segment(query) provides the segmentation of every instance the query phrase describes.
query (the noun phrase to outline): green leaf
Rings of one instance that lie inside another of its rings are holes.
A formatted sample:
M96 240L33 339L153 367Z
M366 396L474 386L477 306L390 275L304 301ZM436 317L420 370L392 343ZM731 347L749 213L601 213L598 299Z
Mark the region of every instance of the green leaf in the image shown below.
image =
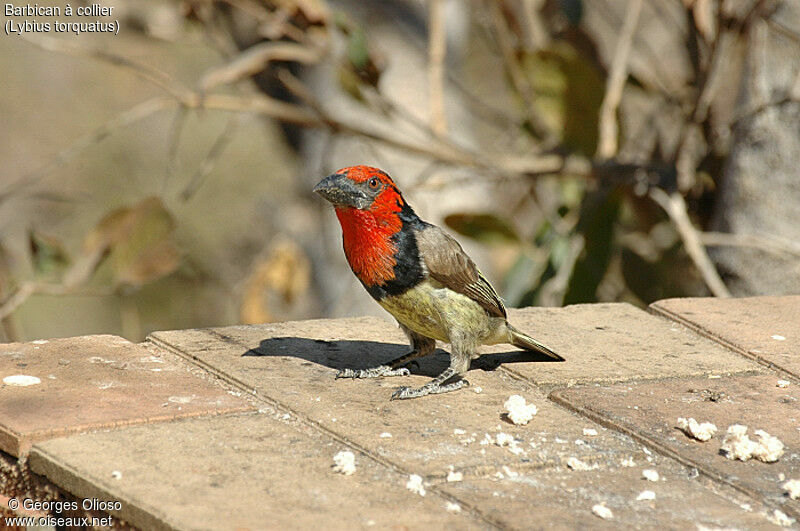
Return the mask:
M614 231L621 204L621 190L602 190L586 195L582 206L580 220L578 224L578 231L584 235L585 241L584 251L575 266L564 300L564 305L596 301L596 294L598 286L605 275L614 251Z
M535 93L534 104L535 109L552 131L560 131L562 141L567 147L584 155L592 156L597 148L599 111L605 91L605 75L592 61L567 41L556 41L549 48L524 56L522 60L523 69L529 79Z
M513 227L506 221L492 214L485 213L471 214L451 214L444 219L445 224L460 234L474 239L484 243L511 242L519 242L520 239Z

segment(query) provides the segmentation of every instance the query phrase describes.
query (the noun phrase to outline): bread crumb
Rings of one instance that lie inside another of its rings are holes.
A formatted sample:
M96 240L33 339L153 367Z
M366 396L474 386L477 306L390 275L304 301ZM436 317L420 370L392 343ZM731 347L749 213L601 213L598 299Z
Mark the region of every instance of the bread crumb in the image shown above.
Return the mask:
M709 422L698 423L694 418L685 418L681 417L677 419L677 426L687 435L700 441L704 442L710 440L717 431L717 427L713 424Z
M340 451L333 457L334 463L333 470L345 475L351 475L356 471L355 462L355 457L353 453L349 451Z
M583 428L582 432L584 436L594 436L598 435L598 433L596 429L590 428Z
M411 474L406 484L406 488L411 491L424 497L426 495L426 491L424 487L422 477L416 474Z
M641 472L643 473L642 474L643 478L649 481L655 482L659 481L660 477L659 473L655 470L651 469L646 469Z
M578 471L585 471L594 469L598 468L598 464L590 465L582 461L576 457L569 457L566 462L567 465L570 469Z
M636 501L644 501L655 500L656 496L654 491L649 490L645 490L641 492L640 492L636 499Z
M601 504L597 504L592 507L592 512L597 516L603 519L612 519L613 515L612 511L603 503Z
M463 473L454 471L453 465L451 465L447 475L446 480L448 482L458 482L463 480Z
M456 435L463 435L467 433L466 430L465 430L457 428L453 430L453 433Z
M800 480L796 479L792 479L783 483L782 486L785 491L791 499L800 499Z
M795 519L788 516L783 512L777 509L775 509L771 515L769 513L766 518L771 522L779 526L784 527L789 527L795 523Z
M511 395L504 404L504 406L508 413L507 414L508 419L516 425L524 425L528 423L538 411L538 408L532 404L527 404L524 398L519 395Z
M781 388L785 388L789 387L790 383L789 381L785 380L778 380L776 384L777 387Z
M635 467L636 465L634 460L631 456L627 458L623 458L620 463L622 467Z
M453 514L457 514L461 512L461 507L459 504L447 501L445 506L446 510L451 513Z
M378 436L381 438L391 438L392 436L392 434L388 432L383 432Z
M524 453L524 450L519 446L519 442L511 435L503 432L498 432L494 439L490 434L486 433L480 444L485 445L492 444L501 447L507 447L512 454L517 455Z
M771 336L772 339L780 341L785 341L786 339L784 336L777 334Z
M476 386L472 388L475 393L480 393L482 392L482 388L479 386Z
M751 440L747 435L747 426L735 424L729 427L722 443L721 449L725 454L728 459L745 461L754 458L767 463L777 461L783 453L784 449L783 443L775 437L762 430L757 430L753 433L759 437L758 442Z
M111 473L111 477L114 479L119 480L122 478L122 472L118 470L113 470Z

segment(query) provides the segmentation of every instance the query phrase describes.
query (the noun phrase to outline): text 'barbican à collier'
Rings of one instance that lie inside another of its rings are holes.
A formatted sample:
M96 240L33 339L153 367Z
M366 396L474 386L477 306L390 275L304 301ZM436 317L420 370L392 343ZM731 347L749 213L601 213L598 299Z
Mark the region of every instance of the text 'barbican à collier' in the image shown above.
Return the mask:
M15 6L15 4L5 3L4 15L10 17L48 16L48 17L77 15L78 16L109 16L113 13L114 6L103 6L100 4L92 4L88 6L79 6L75 8L68 4L62 8L61 6L41 6L38 4L28 4Z

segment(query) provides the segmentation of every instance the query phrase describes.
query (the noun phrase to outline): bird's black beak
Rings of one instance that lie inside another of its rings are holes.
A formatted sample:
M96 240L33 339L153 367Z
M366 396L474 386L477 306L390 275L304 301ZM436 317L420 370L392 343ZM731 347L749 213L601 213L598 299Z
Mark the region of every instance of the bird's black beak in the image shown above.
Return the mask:
M336 207L350 207L360 209L366 208L370 202L367 196L353 181L342 174L333 174L320 181L312 190L331 203Z

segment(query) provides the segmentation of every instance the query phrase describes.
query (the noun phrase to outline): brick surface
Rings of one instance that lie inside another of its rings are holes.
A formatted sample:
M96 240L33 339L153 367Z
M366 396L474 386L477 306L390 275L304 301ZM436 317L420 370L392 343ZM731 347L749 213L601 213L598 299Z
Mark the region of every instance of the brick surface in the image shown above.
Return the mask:
M799 391L797 386L778 387L779 373L771 372L757 375L740 375L716 379L698 378L610 385L603 387L588 386L555 391L553 398L587 415L596 417L655 446L704 472L708 476L736 487L774 505L780 505L787 514L800 518L800 502L791 500L785 495L781 485L785 479L800 479L800 418ZM731 460L721 454L720 449L727 428L734 423L748 426L750 438L758 440L753 431L762 429L781 440L786 446L785 452L778 462L768 464L753 459L746 462ZM693 417L699 422L713 422L719 431L710 441L702 442L690 438L676 427L678 417Z
M347 477L332 470L333 456L345 447L328 437L296 429L275 415L263 413L186 420L75 436L43 442L35 446L30 455L31 469L80 497L122 502L122 509L111 514L143 529L357 529L366 527L425 529L482 529L489 525L471 517L467 510L457 515L446 512L445 499L429 491L424 498L404 488L408 478L359 455L356 459L356 473Z
M649 462L638 458L634 467L621 467L617 464L586 471L576 471L563 467L511 472L519 475L511 477L471 479L445 485L444 490L456 497L470 500L487 511L487 516L497 520L502 527L509 529L699 529L703 526L710 529L777 529L766 519L768 509L725 488L715 492L701 477L692 477L685 468L670 460L654 454ZM604 521L591 511L599 503L612 510L613 518ZM642 471L646 469L657 470L661 479L656 483L644 479ZM655 500L636 500L645 489L655 493Z
M16 343L0 345L0 381L13 376L33 376L40 380L39 384L24 386L0 384L0 449L15 456L24 455L33 442L76 432L185 417L247 410L251 408L246 402L226 392L223 388L193 374L185 362L171 355L163 356L115 336L89 336L20 344ZM5 382L15 382L13 377Z
M501 371L470 370L467 377L472 387L460 391L405 401L388 401L393 389L400 385L420 386L447 365L447 355L441 352L430 359L422 359L414 376L356 380L334 380L337 368L348 366L370 366L405 352L402 333L379 319L364 318L332 321L313 321L221 329L155 333L153 337L234 379L259 396L270 400L367 449L372 453L423 475L444 477L450 465L457 464L463 470L498 470L503 466L537 466L561 464L569 456L615 458L618 452L631 452L630 448L621 448L613 436L596 437L591 444L567 450L555 438L571 442L582 437L582 429L590 424L548 402L546 396L525 382L514 379ZM540 408L535 420L526 426L515 426L502 419L503 404L511 394L520 394ZM493 438L499 431L519 437L526 452L516 455L496 445L480 445L487 433ZM350 337L384 338L399 344L344 339ZM539 442L542 437L550 442L531 452L529 442Z
M727 346L768 365L772 364L800 378L800 296L766 297L732 299L698 298L667 299L651 304L652 311L685 325Z
M646 487L638 478L648 457L638 443L548 402L544 394L530 384L502 371L474 369L468 372L471 389L409 401L387 401L397 385L420 385L447 365L447 355L441 352L421 362L410 377L358 380L333 380L337 368L370 366L405 353L404 335L385 321L370 318L313 321L154 333L150 339L237 383L267 401L352 444L377 459L422 476L501 527L529 528L552 519L556 528L578 525L602 525L602 521L591 513L592 500L604 501L621 508L616 525L682 527L688 522L706 522L724 527L747 521L753 528L766 523L761 512L749 517L730 498L735 497L731 488L723 497L691 478L691 469L655 455L649 458L670 473L670 493L649 512L641 508L621 509ZM726 373L732 369L764 371L758 365L703 339L699 344L712 350L708 360L697 359L690 371ZM516 392L540 408L533 420L526 426L513 426L501 418L504 400ZM499 431L512 435L524 451L517 456L507 449L480 442L488 434L494 438ZM523 355L502 353L499 358L522 374L520 366L547 367L557 364L532 362ZM572 456L598 469L588 472L569 471L566 466ZM572 314L563 317L564 334L587 326ZM465 475L462 483L445 483L449 466ZM633 316L664 325L669 323L639 311ZM632 458L639 466L634 473L620 465L621 461ZM698 500L697 506L679 504L681 498ZM615 305L607 310L628 312L627 306ZM643 368L629 371L627 375L647 373ZM676 347L678 362L687 351ZM509 479L507 469L522 475ZM595 365L583 372L603 371ZM584 433L585 428L597 430L597 435ZM551 339L562 337L550 330Z
M507 368L540 385L552 386L571 385L578 383L616 381L677 376L727 374L757 369L756 365L737 356L725 348L666 320L649 314L628 304L615 303L568 306L564 308L529 308L512 312L509 320L519 328L529 333L567 359L561 363L508 363ZM486 349L487 353L513 350L513 347L499 345ZM525 360L524 354L516 358Z

